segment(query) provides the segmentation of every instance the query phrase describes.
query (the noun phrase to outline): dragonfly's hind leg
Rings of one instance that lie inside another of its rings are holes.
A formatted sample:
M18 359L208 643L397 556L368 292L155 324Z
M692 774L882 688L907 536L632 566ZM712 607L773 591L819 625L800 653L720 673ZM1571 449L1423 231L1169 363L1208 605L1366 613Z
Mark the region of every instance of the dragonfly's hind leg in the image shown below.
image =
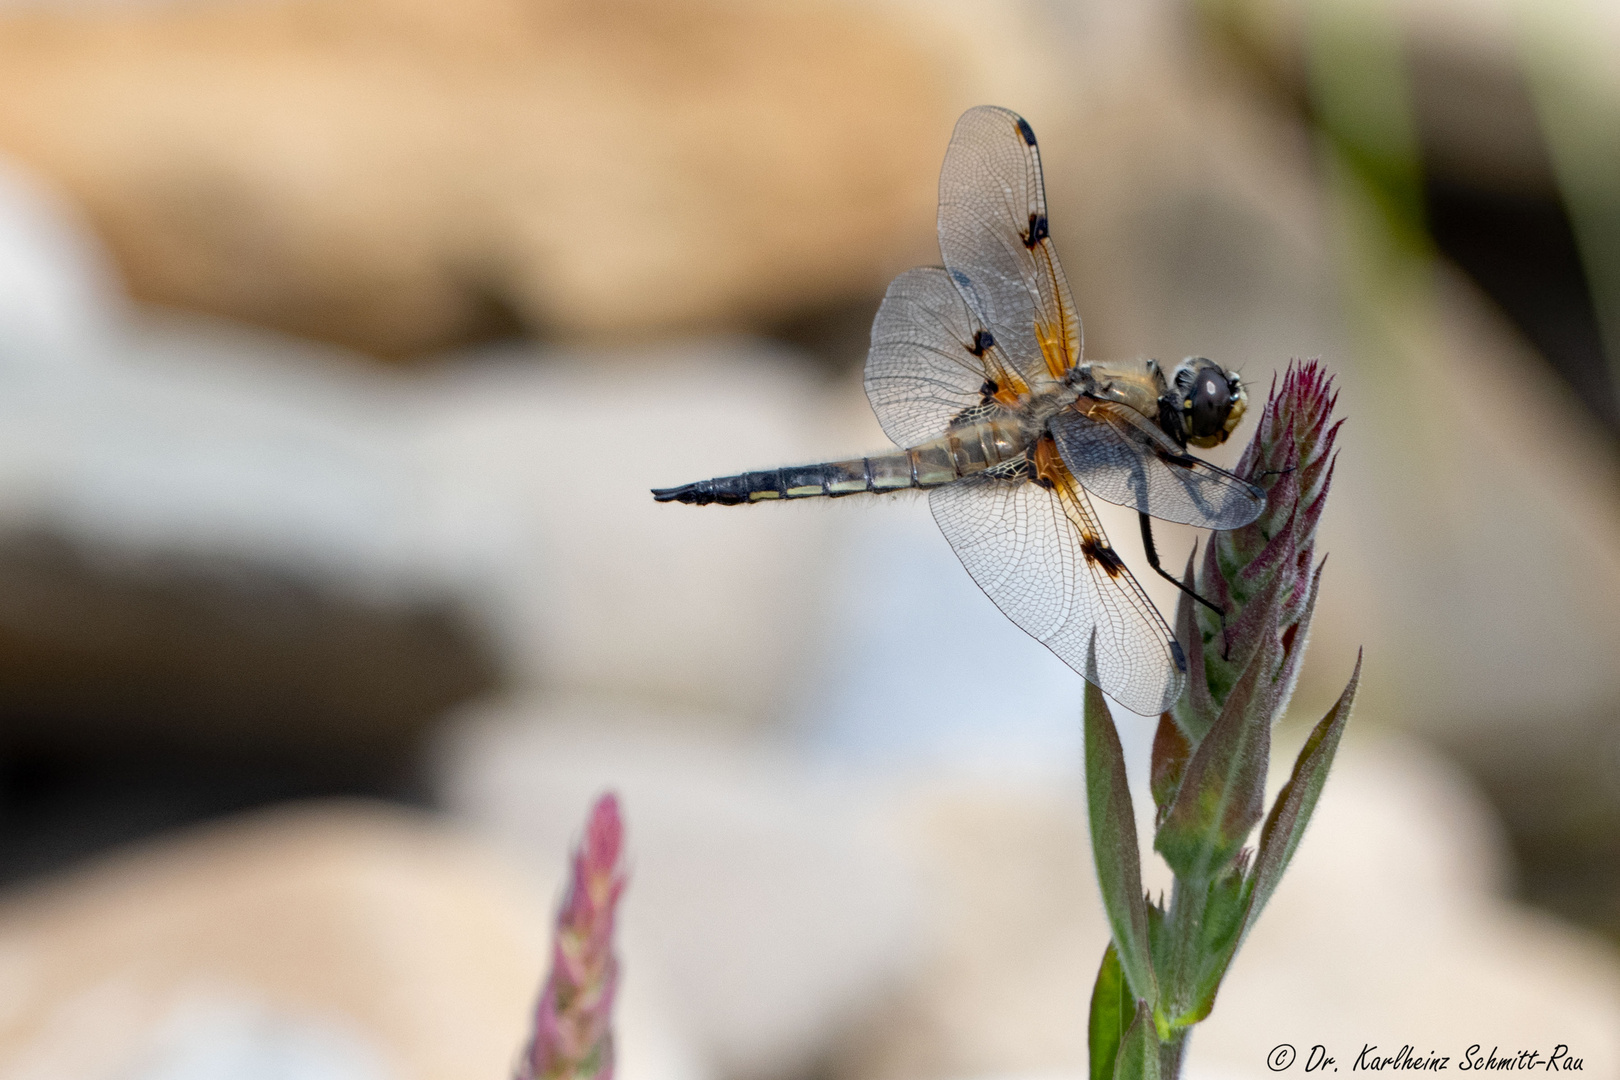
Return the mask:
M1163 569L1160 560L1152 534L1151 518L1148 514L1138 511L1142 538L1146 556L1152 569L1192 599L1215 613L1219 619L1223 646L1222 651L1223 660L1229 660L1229 641L1227 637L1224 608L1204 598L1188 585Z

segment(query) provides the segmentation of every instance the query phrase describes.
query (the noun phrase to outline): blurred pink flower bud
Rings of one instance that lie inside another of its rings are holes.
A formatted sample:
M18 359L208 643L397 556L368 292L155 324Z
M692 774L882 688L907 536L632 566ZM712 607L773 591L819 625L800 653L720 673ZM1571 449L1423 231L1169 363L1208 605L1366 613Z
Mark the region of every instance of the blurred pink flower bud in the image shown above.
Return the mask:
M621 865L623 828L616 796L608 792L599 798L592 810L582 842L574 853L572 878L558 914L553 943L552 966L537 1007L532 1038L516 1073L517 1080L613 1080L614 1057L611 1021L619 967L611 946L616 907L627 880Z

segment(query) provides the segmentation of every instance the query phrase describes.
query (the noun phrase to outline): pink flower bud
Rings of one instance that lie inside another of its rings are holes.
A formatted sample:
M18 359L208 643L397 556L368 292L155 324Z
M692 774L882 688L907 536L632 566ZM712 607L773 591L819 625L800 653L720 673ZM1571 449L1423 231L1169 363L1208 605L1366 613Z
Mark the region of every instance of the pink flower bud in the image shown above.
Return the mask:
M593 808L582 843L574 852L572 877L556 920L551 969L537 1005L531 1042L516 1072L516 1080L613 1080L614 1058L611 1022L619 965L611 947L617 903L627 881L621 864L623 828L616 797L610 793L602 795Z

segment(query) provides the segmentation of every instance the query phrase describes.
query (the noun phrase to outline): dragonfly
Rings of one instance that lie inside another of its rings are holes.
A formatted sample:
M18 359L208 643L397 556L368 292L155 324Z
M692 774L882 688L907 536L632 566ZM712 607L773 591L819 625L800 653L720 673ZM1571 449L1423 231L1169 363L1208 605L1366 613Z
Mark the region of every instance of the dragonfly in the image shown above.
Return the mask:
M949 142L939 182L938 234L944 266L911 269L892 281L874 321L865 375L865 391L882 429L899 449L867 457L741 473L652 491L658 502L731 505L924 489L937 525L973 580L1009 619L1126 708L1143 715L1162 713L1180 696L1187 674L1186 653L1107 537L1089 497L1137 510L1147 559L1156 572L1223 617L1225 613L1162 568L1152 534L1152 518L1222 531L1247 525L1265 509L1265 490L1187 452L1222 444L1242 420L1248 400L1241 377L1204 357L1188 358L1167 374L1156 360L1085 363L1080 318L1051 238L1039 149L1031 125L1011 110L983 105L962 115Z

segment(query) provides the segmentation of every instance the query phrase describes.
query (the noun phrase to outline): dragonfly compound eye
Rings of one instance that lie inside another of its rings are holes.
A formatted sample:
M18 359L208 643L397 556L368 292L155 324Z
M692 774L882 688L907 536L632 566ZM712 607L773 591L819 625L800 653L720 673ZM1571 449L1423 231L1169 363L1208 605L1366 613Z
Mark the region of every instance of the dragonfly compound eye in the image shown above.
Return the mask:
M1189 443L1203 448L1218 445L1224 441L1242 414L1243 402L1241 383L1235 391L1236 378L1205 357L1192 357L1178 366L1173 380L1179 396Z

